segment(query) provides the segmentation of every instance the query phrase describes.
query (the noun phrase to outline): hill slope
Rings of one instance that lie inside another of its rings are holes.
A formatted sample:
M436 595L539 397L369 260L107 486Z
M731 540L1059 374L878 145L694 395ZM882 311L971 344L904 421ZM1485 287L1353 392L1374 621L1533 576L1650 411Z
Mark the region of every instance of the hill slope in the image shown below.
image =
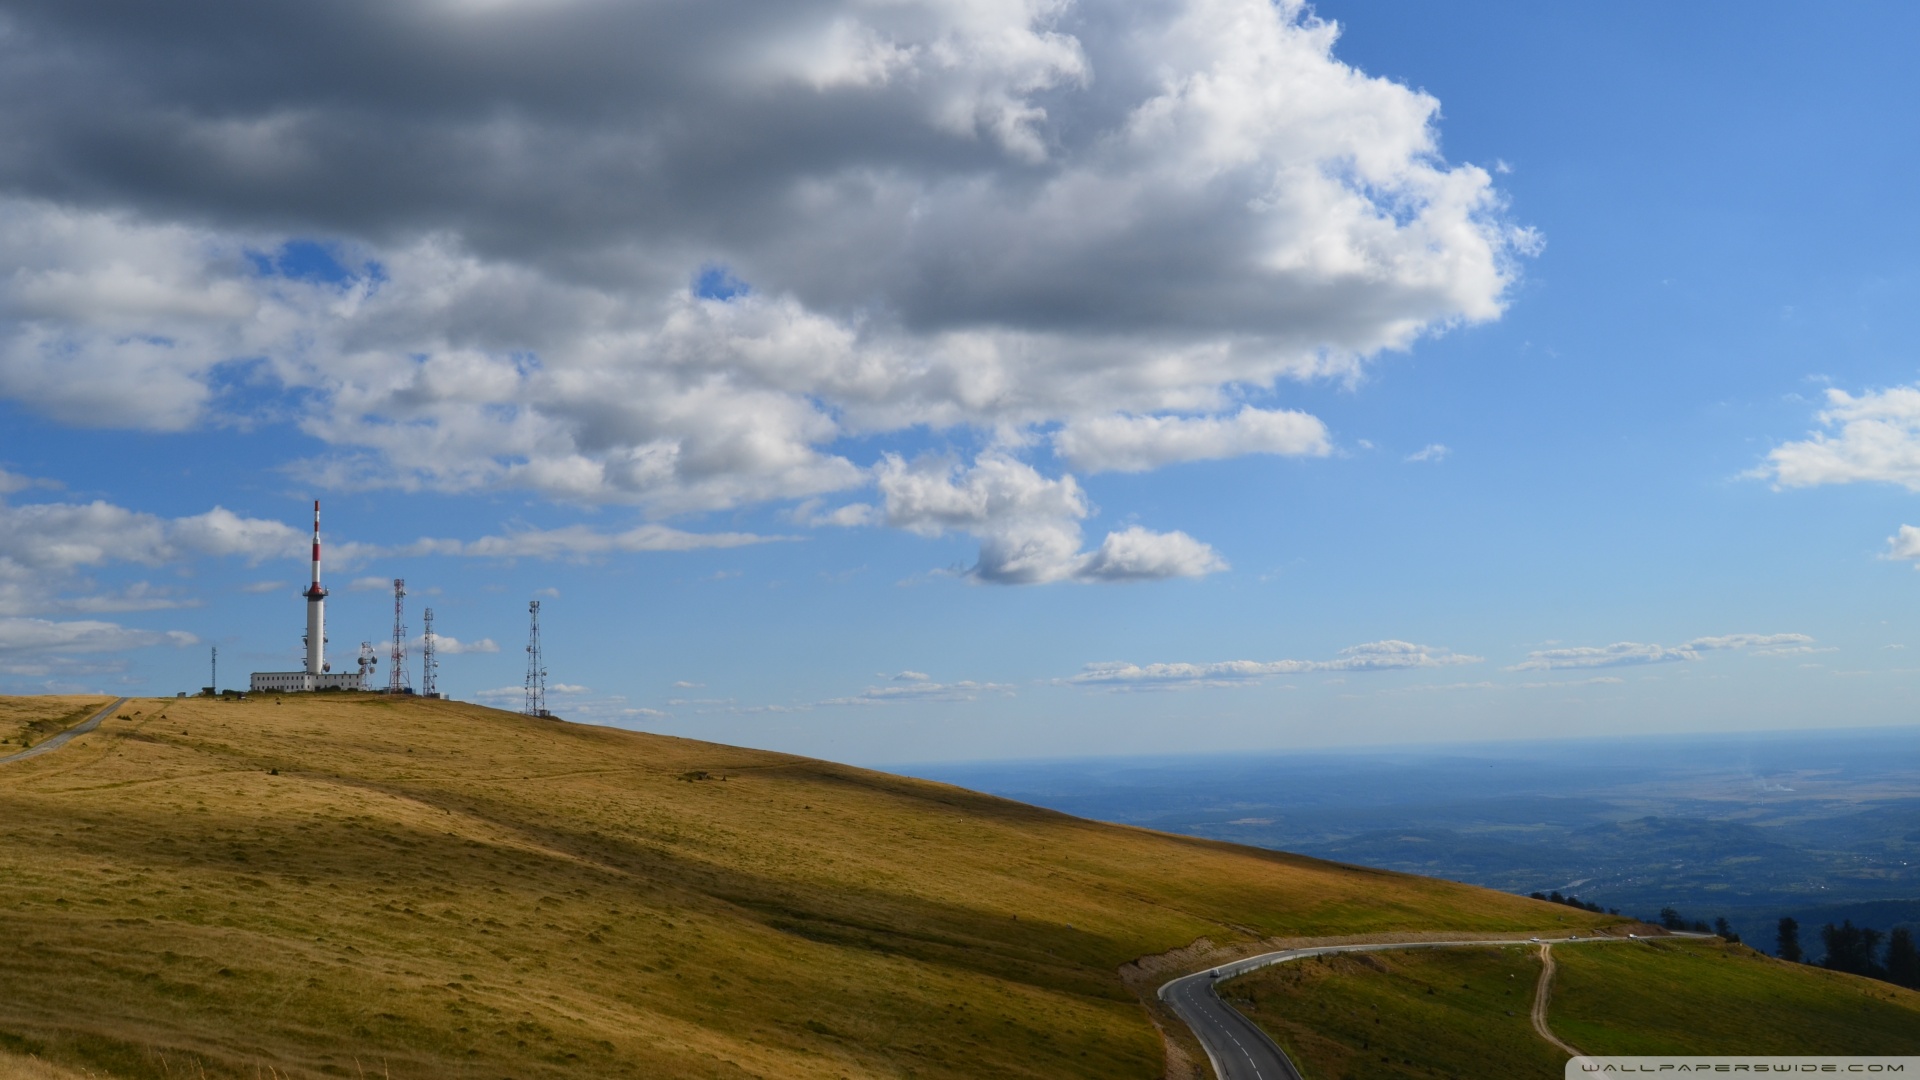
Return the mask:
M0 697L0 759L17 753L85 720L97 710L114 700L110 697L78 695L25 698Z
M1548 1023L1557 1036L1589 1054L1920 1054L1920 993L1804 965L1788 964L1739 946L1713 941L1669 939L1656 941L1557 946ZM1220 992L1282 1044L1304 1075L1320 1080L1384 1080L1458 1076L1495 1076L1547 1080L1563 1076L1566 1058L1535 1034L1529 1016L1540 966L1536 947L1510 947L1393 952L1323 958L1271 967L1223 985Z
M450 702L321 695L233 703L199 699L130 701L115 719L53 754L0 768L0 1049L128 1076L271 1075L781 1077L1160 1076L1164 1051L1147 1011L1118 975L1121 964L1196 942L1417 930L1514 930L1606 920L1472 887L1085 821L951 787L773 753L547 721Z

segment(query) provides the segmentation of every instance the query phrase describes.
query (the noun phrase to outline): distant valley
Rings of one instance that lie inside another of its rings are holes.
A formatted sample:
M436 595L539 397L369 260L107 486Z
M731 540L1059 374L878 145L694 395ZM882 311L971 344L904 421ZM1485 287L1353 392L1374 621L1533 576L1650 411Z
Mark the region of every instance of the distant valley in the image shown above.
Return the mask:
M1557 890L1633 915L1650 915L1671 904L1691 919L1724 915L1749 942L1770 949L1774 924L1784 914L1809 927L1848 918L1880 929L1920 923L1920 728L1491 744L1365 752L1106 759L905 767L900 770L1098 819L1291 851L1347 862L1441 877L1513 892Z

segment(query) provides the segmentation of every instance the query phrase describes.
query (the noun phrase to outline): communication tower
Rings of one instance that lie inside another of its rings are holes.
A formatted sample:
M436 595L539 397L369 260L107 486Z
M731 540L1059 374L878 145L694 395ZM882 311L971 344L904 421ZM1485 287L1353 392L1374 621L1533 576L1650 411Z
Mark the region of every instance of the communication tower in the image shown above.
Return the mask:
M330 662L326 660L325 602L328 592L321 584L320 504L316 499L314 506L314 520L312 540L311 584L303 594L306 601L306 632L302 639L305 657L302 671L252 672L249 682L250 692L294 693L324 690L355 691L371 689L366 680L369 665L364 662L365 646L360 674L332 673Z
M317 676L326 674L331 670L324 657L327 638L325 634L325 599L329 592L321 586L320 502L316 500L314 504L314 517L312 547L312 576L310 588L303 594L307 601L307 632L305 640L306 659L305 668L307 674Z
M540 601L530 601L530 635L527 647L528 661L525 688L525 716L544 717L551 715L546 706L546 672L542 657L539 621Z
M217 666L217 646L211 647L210 664L210 684L213 692L216 696L218 693Z
M394 582L394 621L388 691L391 695L411 693L406 667L407 655L406 632L404 620L404 580L396 578Z
M420 691L422 696L430 698L438 697L436 674L437 670L436 641L434 626L434 613L432 607L427 607L423 614L422 681Z
M369 685L369 681L378 660L377 654L370 641L363 641L360 647L358 662L359 674L362 686Z

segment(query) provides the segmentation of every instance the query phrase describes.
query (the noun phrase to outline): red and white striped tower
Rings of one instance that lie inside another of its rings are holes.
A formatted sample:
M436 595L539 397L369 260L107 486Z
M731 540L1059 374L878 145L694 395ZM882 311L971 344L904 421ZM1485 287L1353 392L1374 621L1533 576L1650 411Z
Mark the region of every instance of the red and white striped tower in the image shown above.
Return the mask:
M321 585L320 505L317 499L314 504L314 525L312 549L312 578L310 587L305 594L307 602L306 671L309 675L321 675L327 670L324 657L325 633L324 600L328 593Z

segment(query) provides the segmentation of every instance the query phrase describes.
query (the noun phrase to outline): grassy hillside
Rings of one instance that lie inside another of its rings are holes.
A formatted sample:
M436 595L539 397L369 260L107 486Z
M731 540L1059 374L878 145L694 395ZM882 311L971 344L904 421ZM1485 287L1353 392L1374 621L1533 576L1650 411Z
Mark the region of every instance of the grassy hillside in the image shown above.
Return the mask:
M0 1051L0 1080L87 1080L103 1075L89 1070L75 1070L61 1067L32 1055L16 1055Z
M1147 1011L1119 976L1122 964L1196 942L1393 931L1526 929L1586 917L1560 907L1458 885L1089 822L941 785L777 754L520 717L459 703L325 695L237 702L136 699L100 728L53 754L0 768L0 1051L123 1076L625 1077L1156 1077L1164 1051Z
M1790 965L1739 946L1667 941L1626 948L1554 949L1557 970L1550 1018L1555 1033L1583 1051L1600 1054L1707 1053L1788 1053L1920 1054L1920 994L1888 984L1804 965Z
M1219 992L1275 1038L1309 1080L1395 1080L1399 1078L1560 1078L1566 1058L1534 1034L1529 1013L1539 965L1531 946L1506 947L1395 952L1320 957L1266 968L1223 985ZM1556 961L1572 949L1555 949ZM1609 944L1594 949L1628 948Z
M1875 982L1774 960L1742 947L1709 942L1669 941L1554 947L1556 970L1549 1018L1554 1034L1585 1052L1599 1054L1827 1053L1920 1054L1920 995ZM1271 968L1228 983L1221 991L1278 1040L1310 1080L1469 1077L1559 1078L1566 1062L1532 1030L1529 1013L1540 963L1535 948L1514 946L1329 958Z
M115 699L97 695L76 696L0 697L0 757L6 757L85 720L100 708Z

